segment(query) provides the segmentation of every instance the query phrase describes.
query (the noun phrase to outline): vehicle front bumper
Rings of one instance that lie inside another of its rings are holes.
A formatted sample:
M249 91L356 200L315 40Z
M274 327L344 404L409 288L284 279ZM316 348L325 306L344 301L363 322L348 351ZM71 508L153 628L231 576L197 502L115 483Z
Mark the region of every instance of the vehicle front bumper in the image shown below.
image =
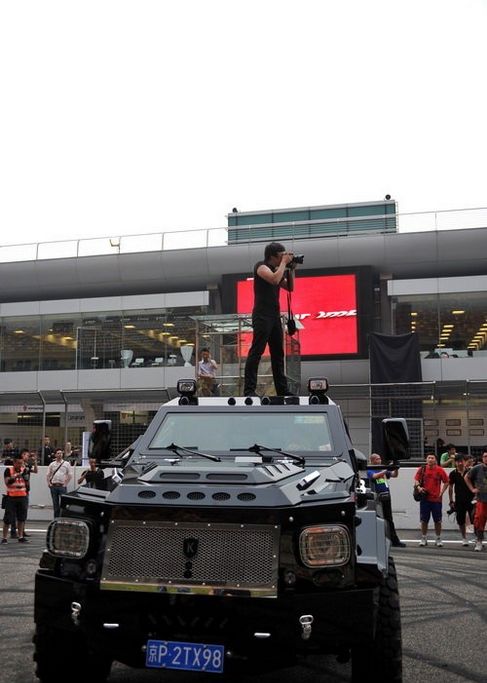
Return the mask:
M250 659L261 656L283 659L283 652L291 657L311 652L338 653L353 645L366 642L373 636L378 595L377 590L370 588L318 591L306 594L287 593L275 599L188 595L171 595L139 592L101 591L97 583L83 583L58 577L47 571L39 570L36 575L35 590L35 620L38 625L47 624L56 629L83 632L91 648L109 654L114 659L132 666L144 666L146 644L149 639L172 640L224 645L227 658ZM310 637L306 639L300 616L313 615ZM72 602L80 603L81 608L77 617L73 617Z

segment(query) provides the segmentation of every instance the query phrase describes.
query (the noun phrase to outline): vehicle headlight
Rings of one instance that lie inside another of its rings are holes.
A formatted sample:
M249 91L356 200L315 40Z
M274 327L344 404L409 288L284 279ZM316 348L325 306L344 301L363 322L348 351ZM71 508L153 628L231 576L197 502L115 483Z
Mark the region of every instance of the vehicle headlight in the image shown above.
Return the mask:
M321 525L304 528L300 535L299 542L300 555L303 562L306 566L313 568L331 566L337 566L345 564L349 561L351 552L351 543L349 531L346 527L330 525Z
M48 528L47 535L47 547L49 552L56 556L68 557L80 559L86 555L89 545L89 529L88 525L85 521L64 518L60 518L53 521Z

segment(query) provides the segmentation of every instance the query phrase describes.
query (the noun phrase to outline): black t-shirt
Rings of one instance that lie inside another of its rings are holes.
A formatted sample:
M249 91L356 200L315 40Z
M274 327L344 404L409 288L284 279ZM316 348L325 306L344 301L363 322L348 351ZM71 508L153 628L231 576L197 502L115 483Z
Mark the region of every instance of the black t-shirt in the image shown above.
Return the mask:
M470 490L465 482L464 477L459 471L455 469L450 472L449 477L449 483L454 486L455 498L456 503L463 505L470 504L474 496L474 495ZM469 471L465 470L464 475Z
M54 456L54 452L55 452L53 448L49 446L43 446L38 450L38 454L39 458L41 464L47 465L55 460Z
M13 464L13 459L19 455L19 451L15 448L11 449L4 448L2 452L2 457L4 460L6 465L7 464Z
M85 481L87 486L91 488L102 489L104 488L104 474L103 470L97 470L93 471L88 469L85 473Z
M262 265L268 266L273 273L277 270L265 261L258 261L254 267L254 300L253 315L257 315L271 317L280 316L279 297L280 285L273 285L269 283L257 274L258 268Z

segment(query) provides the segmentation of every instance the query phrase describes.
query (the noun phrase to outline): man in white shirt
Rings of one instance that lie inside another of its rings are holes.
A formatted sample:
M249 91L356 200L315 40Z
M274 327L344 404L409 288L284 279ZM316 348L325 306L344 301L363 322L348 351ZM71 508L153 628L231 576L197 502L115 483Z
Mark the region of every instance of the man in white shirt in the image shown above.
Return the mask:
M54 454L54 461L48 466L46 478L50 490L53 503L54 517L60 516L60 506L61 496L67 492L67 486L72 478L71 464L63 459L63 450L58 448Z
M216 379L216 372L218 368L216 361L211 358L209 349L205 347L201 349L201 358L198 364L198 368L197 373L199 392L201 396L205 396L218 395L218 385Z

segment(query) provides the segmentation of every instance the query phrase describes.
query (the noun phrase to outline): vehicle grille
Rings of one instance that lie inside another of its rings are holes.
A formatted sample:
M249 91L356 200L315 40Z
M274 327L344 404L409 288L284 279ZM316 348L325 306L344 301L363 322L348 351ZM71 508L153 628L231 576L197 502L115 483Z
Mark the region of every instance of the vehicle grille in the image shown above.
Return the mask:
M158 521L112 520L109 531L101 582L101 587L105 589L231 595L276 596L279 548L279 527L271 525L163 522Z

